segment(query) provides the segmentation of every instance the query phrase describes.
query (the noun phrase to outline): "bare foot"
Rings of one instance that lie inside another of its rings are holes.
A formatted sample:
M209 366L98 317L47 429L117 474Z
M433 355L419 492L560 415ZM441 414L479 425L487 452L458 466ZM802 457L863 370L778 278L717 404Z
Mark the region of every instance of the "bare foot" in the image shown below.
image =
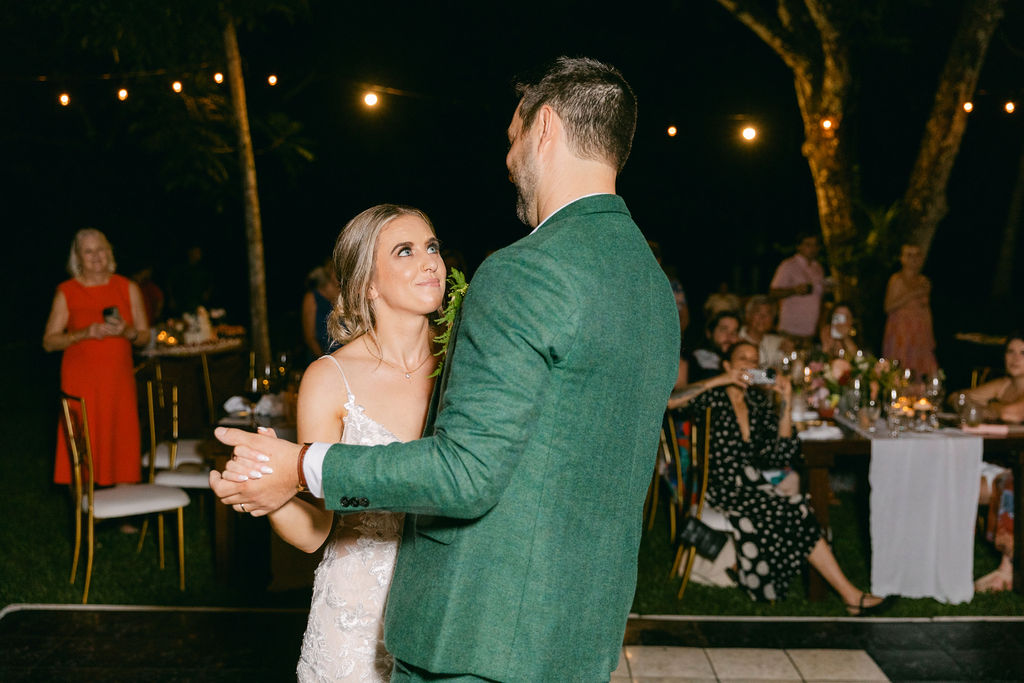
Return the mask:
M975 581L974 586L975 592L994 592L1007 591L1013 589L1013 578L1012 571L1007 572L1001 566L1000 568L982 577Z

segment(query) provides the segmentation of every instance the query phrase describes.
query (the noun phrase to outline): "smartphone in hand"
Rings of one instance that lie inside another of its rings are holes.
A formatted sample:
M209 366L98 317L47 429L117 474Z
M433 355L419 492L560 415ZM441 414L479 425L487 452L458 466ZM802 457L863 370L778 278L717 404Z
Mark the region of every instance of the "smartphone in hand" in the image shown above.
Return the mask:
M109 324L116 324L123 321L117 306L109 306L111 307L104 308L102 312L105 322Z

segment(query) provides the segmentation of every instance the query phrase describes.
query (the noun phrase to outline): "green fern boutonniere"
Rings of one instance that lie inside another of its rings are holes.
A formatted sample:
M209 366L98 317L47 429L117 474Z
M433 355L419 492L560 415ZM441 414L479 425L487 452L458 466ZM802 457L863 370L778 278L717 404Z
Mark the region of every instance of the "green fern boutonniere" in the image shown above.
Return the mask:
M441 316L434 321L443 328L443 332L432 339L440 348L433 354L442 358L430 377L432 378L440 375L443 367L451 337L452 328L468 288L468 284L463 273L456 268L452 268L447 278L448 294L448 300L442 311Z

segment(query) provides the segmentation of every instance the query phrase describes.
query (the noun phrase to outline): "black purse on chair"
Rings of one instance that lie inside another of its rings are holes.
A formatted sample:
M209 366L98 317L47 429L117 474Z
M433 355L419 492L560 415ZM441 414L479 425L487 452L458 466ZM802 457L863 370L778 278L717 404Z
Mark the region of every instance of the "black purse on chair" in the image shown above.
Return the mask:
M677 539L682 546L693 546L697 553L710 560L714 560L721 551L728 540L729 536L727 532L714 529L696 517L687 515L681 526Z

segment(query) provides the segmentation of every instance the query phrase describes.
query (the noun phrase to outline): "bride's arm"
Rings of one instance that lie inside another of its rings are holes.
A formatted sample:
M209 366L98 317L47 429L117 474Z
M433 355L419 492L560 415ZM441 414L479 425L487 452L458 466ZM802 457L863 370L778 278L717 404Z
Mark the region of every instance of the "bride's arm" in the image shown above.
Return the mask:
M345 414L343 404L346 394L339 374L330 361L312 363L303 377L299 390L297 412L297 430L299 443L317 441L331 443L341 441L342 421ZM324 509L322 501L316 498L315 503L296 496L278 510L268 515L272 528L286 542L308 553L315 552L329 536L333 520L333 512Z

